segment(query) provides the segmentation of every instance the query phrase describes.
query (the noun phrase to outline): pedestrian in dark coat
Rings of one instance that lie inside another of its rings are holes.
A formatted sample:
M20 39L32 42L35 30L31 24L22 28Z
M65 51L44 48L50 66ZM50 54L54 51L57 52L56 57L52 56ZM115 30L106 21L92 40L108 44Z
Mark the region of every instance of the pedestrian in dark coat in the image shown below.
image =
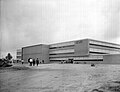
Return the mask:
M43 65L44 64L44 60L42 60Z
M36 61L37 67L39 63L39 61L38 57Z
M35 59L33 59L33 66L35 66Z
M24 60L22 59L21 61L23 65L24 61Z
M29 66L30 64L30 57L28 60Z

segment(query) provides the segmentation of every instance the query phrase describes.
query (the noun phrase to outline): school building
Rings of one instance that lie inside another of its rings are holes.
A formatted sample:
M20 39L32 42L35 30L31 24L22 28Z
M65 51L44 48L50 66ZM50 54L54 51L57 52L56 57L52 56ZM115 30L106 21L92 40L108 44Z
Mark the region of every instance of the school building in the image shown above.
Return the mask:
M112 64L116 63L120 63L120 45L118 44L111 43L107 42L101 41L90 39L81 39L83 40L78 40L66 42L64 42L53 44L48 45L42 44L35 45L31 46L23 47L22 50L22 57L26 62L28 59L29 58L35 58L33 59L39 58L39 60L43 60L46 62L44 63L57 62L71 59L75 61L73 62L86 63L103 63L107 64L111 63ZM108 59L111 57L118 57L113 60L115 61L109 61L112 59Z

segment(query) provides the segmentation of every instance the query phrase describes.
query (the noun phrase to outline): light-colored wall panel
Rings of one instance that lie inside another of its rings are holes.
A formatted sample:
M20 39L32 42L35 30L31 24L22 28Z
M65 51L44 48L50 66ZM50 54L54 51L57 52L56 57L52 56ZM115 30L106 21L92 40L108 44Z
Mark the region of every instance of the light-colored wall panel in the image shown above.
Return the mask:
M107 55L103 56L103 63L106 64L120 64L120 54L115 54L113 55Z

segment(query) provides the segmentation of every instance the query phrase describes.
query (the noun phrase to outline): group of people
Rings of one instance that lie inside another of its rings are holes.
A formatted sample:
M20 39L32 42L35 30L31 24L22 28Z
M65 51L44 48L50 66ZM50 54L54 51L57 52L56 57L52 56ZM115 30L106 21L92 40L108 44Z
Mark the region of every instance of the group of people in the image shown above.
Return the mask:
M43 62L39 62L39 61L38 57L36 60L31 58L29 58L28 61L29 64L30 62L30 66L35 66L35 63L38 67L39 63L44 63L44 60L41 61Z

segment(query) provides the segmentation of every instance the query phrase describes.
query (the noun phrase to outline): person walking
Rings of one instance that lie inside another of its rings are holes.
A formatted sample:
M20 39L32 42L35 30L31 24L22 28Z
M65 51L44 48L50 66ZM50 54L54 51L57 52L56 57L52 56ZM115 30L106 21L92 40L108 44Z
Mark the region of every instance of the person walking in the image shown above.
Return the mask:
M28 60L29 65L30 67L30 57Z
M21 60L22 64L24 64L24 60L23 59Z
M33 60L34 59L30 58L30 66L32 66Z
M35 59L33 59L33 66L35 66Z
M36 61L37 67L39 63L39 61L38 57Z
M42 60L43 65L44 64L44 60Z

